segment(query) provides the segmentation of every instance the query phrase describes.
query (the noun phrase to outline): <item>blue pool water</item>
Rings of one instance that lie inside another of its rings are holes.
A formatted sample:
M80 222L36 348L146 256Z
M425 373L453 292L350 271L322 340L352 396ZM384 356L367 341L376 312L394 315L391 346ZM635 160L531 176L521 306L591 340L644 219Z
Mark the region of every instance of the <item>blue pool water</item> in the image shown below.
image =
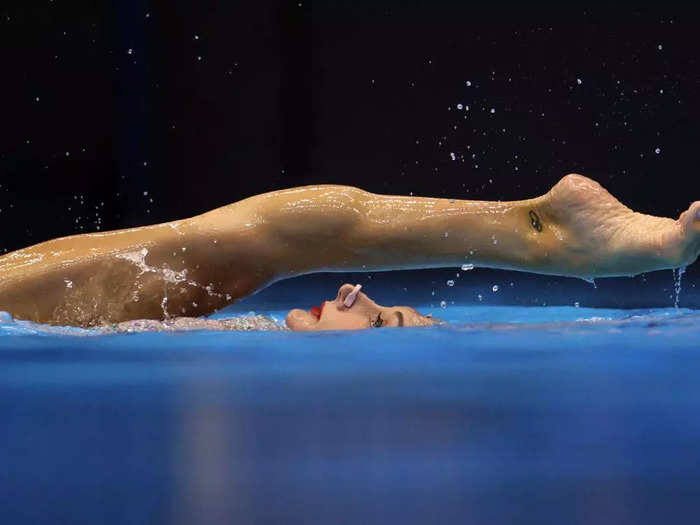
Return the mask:
M634 524L688 522L700 511L700 310L680 308L628 309L454 304L443 310L430 302L413 305L451 322L442 327L369 330L355 333L221 332L120 334L103 336L55 335L7 320L0 324L0 523L140 524L301 523L586 523ZM279 303L264 312L284 318Z

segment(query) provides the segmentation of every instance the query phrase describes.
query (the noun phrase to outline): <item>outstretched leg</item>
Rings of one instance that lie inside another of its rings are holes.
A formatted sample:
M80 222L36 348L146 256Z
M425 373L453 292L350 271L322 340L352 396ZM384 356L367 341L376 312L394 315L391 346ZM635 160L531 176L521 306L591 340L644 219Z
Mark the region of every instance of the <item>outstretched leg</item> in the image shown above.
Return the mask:
M296 188L255 196L190 219L141 228L69 237L49 241L0 257L0 307L17 317L47 323L88 325L142 318L205 315L280 279L318 271L362 271L459 266L464 264L588 278L632 274L687 265L695 261L700 251L700 202L695 202L678 220L642 215L624 206L594 181L580 175L567 175L544 196L520 201L496 202L376 195L352 187L324 185Z
M279 226L277 233L291 251L298 249L286 270L291 275L313 271L351 270L355 271L457 266L468 262L480 266L587 278L626 275L690 264L696 259L700 250L700 202L696 202L677 220L636 213L622 204L596 182L583 176L572 174L564 177L544 196L520 201L496 202L376 195L345 187L309 187L296 199L292 190L276 195L266 214ZM330 230L327 225L329 216L333 217Z

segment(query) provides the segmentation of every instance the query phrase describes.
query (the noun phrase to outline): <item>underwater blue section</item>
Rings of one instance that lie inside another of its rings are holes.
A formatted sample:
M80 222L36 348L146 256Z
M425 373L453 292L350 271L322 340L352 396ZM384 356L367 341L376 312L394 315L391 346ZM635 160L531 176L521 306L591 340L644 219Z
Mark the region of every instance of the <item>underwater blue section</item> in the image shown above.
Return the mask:
M689 522L700 510L700 311L688 308L593 308L581 306L524 306L493 303L503 288L480 301L446 306L420 300L419 293L431 294L430 283L416 283L416 301L400 301L450 321L439 327L367 330L353 333L213 332L94 335L76 329L72 335L59 335L7 319L0 323L0 522L9 524L66 523L76 524L373 523L566 523L627 524ZM319 291L332 291L337 279L356 281L359 275L282 282L217 315L231 315L251 310L283 317L288 307L319 303ZM366 291L382 303L391 303L405 292L385 280ZM680 302L694 300L692 285Z

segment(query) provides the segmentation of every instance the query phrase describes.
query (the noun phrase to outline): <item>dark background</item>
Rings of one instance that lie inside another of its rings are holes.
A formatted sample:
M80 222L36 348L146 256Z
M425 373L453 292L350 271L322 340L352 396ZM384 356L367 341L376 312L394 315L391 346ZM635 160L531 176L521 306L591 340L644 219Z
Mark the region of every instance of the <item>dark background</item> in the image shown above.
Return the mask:
M0 6L1 101L0 132L0 253L61 235L154 223L188 216L265 191L312 183L352 184L374 192L482 199L520 199L543 193L564 174L577 171L597 179L626 204L639 211L675 217L700 195L696 173L700 78L697 11L598 7L519 7L506 3L375 2L85 1L44 1Z

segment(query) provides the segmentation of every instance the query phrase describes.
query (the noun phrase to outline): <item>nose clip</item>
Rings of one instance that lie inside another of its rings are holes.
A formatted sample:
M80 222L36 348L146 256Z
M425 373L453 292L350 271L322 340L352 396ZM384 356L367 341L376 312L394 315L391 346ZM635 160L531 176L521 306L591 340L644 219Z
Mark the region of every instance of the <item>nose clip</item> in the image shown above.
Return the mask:
M354 303L358 294L362 287L362 285L361 284L357 284L353 289L346 297L343 304L347 307L350 308Z

